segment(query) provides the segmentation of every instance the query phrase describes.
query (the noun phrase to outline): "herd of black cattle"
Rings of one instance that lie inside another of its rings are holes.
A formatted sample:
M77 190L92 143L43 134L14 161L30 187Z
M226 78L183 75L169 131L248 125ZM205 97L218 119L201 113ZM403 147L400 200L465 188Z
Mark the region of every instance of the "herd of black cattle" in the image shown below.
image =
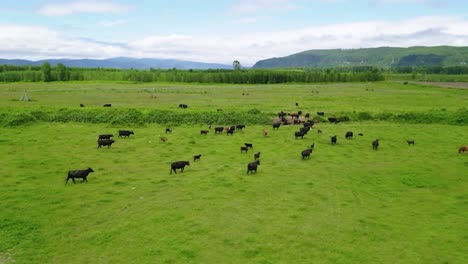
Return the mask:
M303 116L301 111L294 113L286 113L282 111L272 121L272 126L274 130L279 129L281 125L301 124L303 125L299 130L294 132L295 139L301 138L302 139L312 128L316 122L307 118L311 117L308 113ZM81 178L83 182L87 182L87 176L95 170L90 168L83 170L72 170L68 172L68 176L65 181L65 185L70 178L75 184L75 178ZM246 126L242 124L234 126L224 126L214 127L215 134L220 134L224 132L228 135L233 135L235 131L242 131ZM101 146L107 146L109 149L115 141L111 138L114 134L98 134L97 148L101 148ZM260 152L254 153L254 161L247 164L247 174L257 172L257 168L260 163ZM176 173L178 168L182 173L185 167L190 165L190 161L177 161L171 163L171 167L170 174ZM301 152L302 159L309 159L314 149L314 143L309 147ZM129 130L118 130L118 137L121 138L130 137L130 135L134 135L134 132ZM240 148L241 153L253 148L253 143L245 143ZM339 123L343 118L329 117L328 121L335 124ZM377 151L379 146L379 139L375 139L372 143L372 149ZM352 139L354 135L353 131L348 131L344 134L346 139ZM337 144L337 135L332 135L330 139L332 145ZM213 126L209 125L208 130L201 130L200 135L207 135ZM461 153L468 152L468 146L461 146L458 152ZM200 160L202 154L193 155L193 161ZM415 144L415 140L407 140L408 147ZM267 136L268 134L266 129L262 129L263 136ZM169 128L166 128L165 133L171 133L173 129ZM183 104L179 104L179 108L187 108L187 105ZM317 112L317 116L323 116L325 112ZM166 142L167 138L165 137L160 137L161 141ZM317 133L321 134L322 130L318 129ZM363 133L359 133L358 136L363 136Z

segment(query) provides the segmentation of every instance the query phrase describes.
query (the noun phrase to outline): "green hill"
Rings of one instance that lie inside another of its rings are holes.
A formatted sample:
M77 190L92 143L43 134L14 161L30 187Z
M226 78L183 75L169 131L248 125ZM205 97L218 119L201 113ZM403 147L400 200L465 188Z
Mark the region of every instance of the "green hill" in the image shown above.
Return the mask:
M372 66L381 67L404 66L464 66L468 61L468 47L439 46L429 47L416 46L407 48L385 47L373 48L351 49L310 50L287 56L286 57L274 58L258 61L252 68L293 68L316 67L335 67L358 66Z

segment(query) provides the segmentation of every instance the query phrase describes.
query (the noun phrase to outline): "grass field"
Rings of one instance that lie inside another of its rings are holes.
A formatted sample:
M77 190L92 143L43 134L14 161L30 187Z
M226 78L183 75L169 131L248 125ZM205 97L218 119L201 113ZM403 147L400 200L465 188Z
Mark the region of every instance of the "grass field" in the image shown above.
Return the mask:
M468 257L468 182L467 178L468 154L457 154L457 148L468 141L468 127L437 124L409 124L382 122L350 122L335 125L320 123L302 140L293 138L298 126L283 126L275 132L269 126L247 125L246 129L231 136L210 134L200 135L206 124L173 126L173 134L164 134L165 125L147 124L142 126L76 123L39 123L32 125L0 128L0 263L464 263ZM75 107L80 103L96 107L109 102L119 108L176 109L181 100L189 105L188 112L220 108L235 110L256 108L273 112L295 110L294 102L298 101L303 110L334 112L356 109L372 112L407 109L422 111L442 107L450 111L466 105L468 91L388 83L371 84L375 92L366 91L370 84L308 86L304 85L272 86L169 86L157 93L157 99L151 99L147 93L136 88L152 85L128 84L18 84L0 85L0 108L10 110ZM136 134L128 139L117 139L111 148L96 149L97 134L115 133L120 129L132 129ZM88 178L89 183L64 184L67 170L88 168L96 170ZM177 160L190 160L191 164L183 173L169 175L170 163ZM246 175L246 163L253 161L253 152L262 153L258 174ZM314 142L315 148L310 160L301 160L300 152ZM26 103L11 100L20 96L24 87L35 101ZM350 140L343 139L347 130L365 133ZM254 149L241 154L239 148L245 142L254 143ZM378 137L381 143L378 151L372 151L371 142ZM329 136L338 134L338 144L331 147ZM191 156L202 153L201 161L192 163ZM407 146L405 139L415 139L415 146ZM263 127L269 130L267 138L260 135ZM159 141L159 135L169 137L165 143ZM325 131L321 135L316 133L316 128ZM247 89L250 96L240 95Z

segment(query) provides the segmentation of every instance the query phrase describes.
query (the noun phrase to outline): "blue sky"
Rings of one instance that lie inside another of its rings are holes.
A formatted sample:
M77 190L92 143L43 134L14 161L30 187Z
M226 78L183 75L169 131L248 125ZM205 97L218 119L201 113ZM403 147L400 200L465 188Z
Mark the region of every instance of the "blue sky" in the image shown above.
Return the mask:
M464 0L283 0L197 0L190 1L174 0L170 1L144 0L139 1L121 0L23 0L19 1L1 1L0 9L0 58L38 59L55 58L95 58L99 59L119 56L144 58L166 58L230 64L236 59L247 67L261 59L284 56L310 49L355 48L390 46L400 47L445 45L468 46L468 3Z

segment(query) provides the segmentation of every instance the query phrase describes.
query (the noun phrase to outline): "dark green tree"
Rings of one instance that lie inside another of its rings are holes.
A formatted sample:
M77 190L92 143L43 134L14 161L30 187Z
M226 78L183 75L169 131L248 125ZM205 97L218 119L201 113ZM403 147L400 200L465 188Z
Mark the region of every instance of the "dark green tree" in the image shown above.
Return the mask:
M234 60L233 63L233 69L235 70L239 70L241 69L241 65L239 61L238 60Z
M44 62L41 67L41 70L43 74L43 80L44 82L48 82L52 81L51 70L51 66L49 62Z

